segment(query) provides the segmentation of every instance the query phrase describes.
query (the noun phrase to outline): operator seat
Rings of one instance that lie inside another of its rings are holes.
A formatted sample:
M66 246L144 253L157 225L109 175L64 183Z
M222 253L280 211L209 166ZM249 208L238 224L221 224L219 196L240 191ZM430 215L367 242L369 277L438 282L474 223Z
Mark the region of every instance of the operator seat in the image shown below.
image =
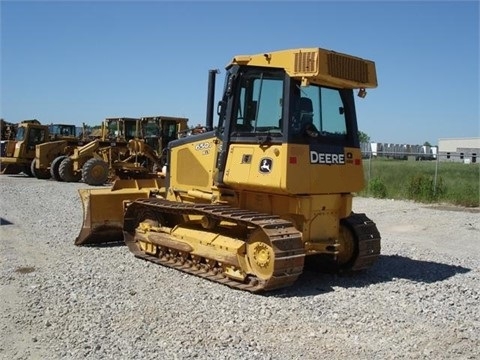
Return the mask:
M301 97L299 106L300 110L300 134L306 136L313 138L318 137L319 133L313 122L313 107L311 99L305 97Z
M292 133L295 135L314 137L318 136L318 131L313 123L313 107L312 100L307 97L300 97L296 103L294 115L292 121L290 125L292 129Z
M310 122L311 124L313 121L313 105L311 99L307 97L301 97L296 103L293 120L291 124L292 128L297 128L297 132L302 127L301 124ZM283 129L283 118L280 118L278 122L280 129Z
M298 118L300 121L302 125L304 125L308 123L313 123L313 107L312 100L309 98L305 97L301 97L299 100L298 109L298 114L299 114Z

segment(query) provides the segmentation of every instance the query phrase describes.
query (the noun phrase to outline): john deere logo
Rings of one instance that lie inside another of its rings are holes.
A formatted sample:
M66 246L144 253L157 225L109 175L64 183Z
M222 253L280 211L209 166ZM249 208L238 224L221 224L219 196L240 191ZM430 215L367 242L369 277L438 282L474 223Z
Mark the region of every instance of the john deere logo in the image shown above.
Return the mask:
M262 158L260 162L259 171L262 173L270 173L271 171L273 162L271 158Z

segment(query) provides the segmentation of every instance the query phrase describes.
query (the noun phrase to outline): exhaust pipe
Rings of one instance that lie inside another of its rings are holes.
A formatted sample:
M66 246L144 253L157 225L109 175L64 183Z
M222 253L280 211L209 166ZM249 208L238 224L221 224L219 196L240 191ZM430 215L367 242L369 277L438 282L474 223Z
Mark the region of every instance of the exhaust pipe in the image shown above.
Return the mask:
M219 72L218 68L213 70L209 70L208 83L207 102L206 123L206 127L207 131L209 131L213 130L214 103L215 97L215 88L216 76Z

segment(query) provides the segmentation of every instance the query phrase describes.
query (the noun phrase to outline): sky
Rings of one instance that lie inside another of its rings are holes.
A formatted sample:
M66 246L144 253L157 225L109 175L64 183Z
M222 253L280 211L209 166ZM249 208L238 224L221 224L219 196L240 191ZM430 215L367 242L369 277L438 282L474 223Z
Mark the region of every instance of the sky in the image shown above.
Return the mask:
M35 118L44 123L61 123L97 125L106 117L136 117L160 115L187 117L190 125L205 124L208 69L218 69L216 101L220 99L226 64L236 55L245 55L292 48L319 47L349 54L375 61L379 87L369 90L366 99L356 98L358 126L374 142L437 145L440 138L480 137L479 92L479 1L149 1L0 1L0 116L10 123Z

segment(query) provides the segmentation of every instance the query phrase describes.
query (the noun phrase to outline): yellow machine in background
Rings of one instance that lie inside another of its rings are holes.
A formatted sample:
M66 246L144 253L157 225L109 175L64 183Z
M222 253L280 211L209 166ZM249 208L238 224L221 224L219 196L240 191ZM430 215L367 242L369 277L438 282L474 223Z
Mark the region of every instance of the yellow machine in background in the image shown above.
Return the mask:
M128 149L128 141L133 139L138 138L139 130L138 125L139 119L133 118L124 117L120 118L106 118L102 123L101 138L98 138L82 146L74 148L72 153L68 156L61 156L55 160L59 170L53 171L59 176L53 176L57 181L76 182L81 180L87 184L92 185L103 185L109 178L113 162L121 160L127 157Z
M0 118L0 141L14 140L16 136L16 132L17 130L18 124L5 121L3 118Z
M150 177L158 168L159 172L165 163L162 159L162 152L170 140L177 139L180 133L184 132L187 127L188 119L165 116L155 116L155 117L133 118L108 118L103 121L101 138L96 139L83 146L76 147L70 156L64 156L56 160L58 177L53 177L59 181L75 182L81 180L85 183L91 185L102 185L108 181L117 177L122 178L141 178Z
M136 256L240 289L255 292L270 290L291 285L303 271L306 259L339 271L355 271L369 268L378 258L380 251L380 235L374 223L364 214L352 214L352 197L364 184L353 90L359 89L358 95L365 97L365 89L377 86L375 64L371 61L319 48L303 48L236 57L228 64L224 92L217 108L218 124L213 128L214 88L216 72L210 70L206 132L172 141L169 145L166 178L116 181L111 189L80 190L84 211L84 224L75 244L80 245L123 240Z
M61 143L68 142L78 142L75 136L75 126L66 124L56 124L44 125L35 119L30 120L24 120L15 126L15 138L4 141L2 140L0 164L2 174L16 174L23 172L29 176L36 176L44 179L48 170L42 169L37 170L35 161L36 155L36 149L39 145L48 147L59 142Z
M32 160L30 169L32 174L39 179L48 179L52 177L56 178L58 175L59 157L65 158L73 153L74 149L89 142L88 138L85 137L85 124L81 136L77 134L75 125L57 124L52 124L50 127L52 133L55 134L51 140L41 144L37 144L35 148L35 158Z
M144 178L161 171L167 160L165 155L167 148L169 142L183 136L188 128L188 118L165 116L161 116L155 116L143 117L138 121L139 131L138 138L129 140L128 145L128 157L113 163L112 166L117 177L124 179L133 178Z

